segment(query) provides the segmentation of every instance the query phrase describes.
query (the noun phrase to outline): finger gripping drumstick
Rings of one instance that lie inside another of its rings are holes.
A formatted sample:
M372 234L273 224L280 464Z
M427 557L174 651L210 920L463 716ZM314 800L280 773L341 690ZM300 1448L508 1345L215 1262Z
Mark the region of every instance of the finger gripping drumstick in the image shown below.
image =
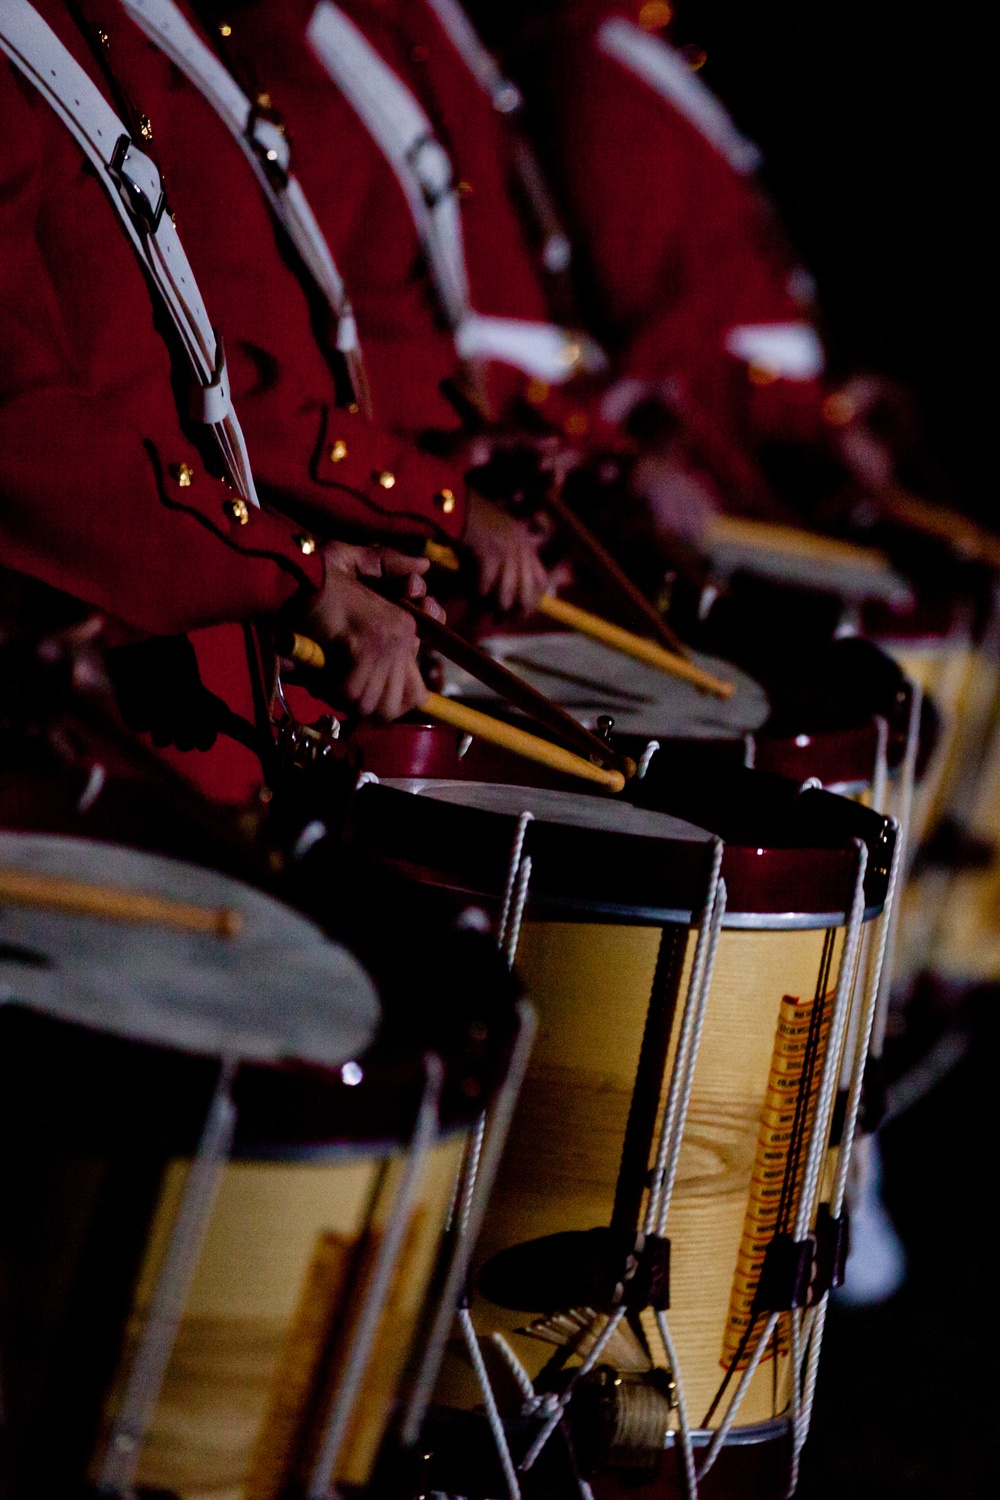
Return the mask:
M182 931L207 933L226 938L237 936L243 929L243 915L231 909L203 907L138 891L92 884L65 877L47 875L13 869L0 869L0 902L110 920L169 927Z
M429 692L420 704L420 711L435 719L511 752L557 771L603 786L613 792L620 792L625 784L625 775L616 769L603 767L550 742L434 692ZM325 663L323 648L307 637L295 634L281 645L293 659L322 670Z
M724 700L732 696L734 685L709 673L683 658L672 653L650 640L626 630L599 616L548 594L539 603L538 612L555 621L590 637L622 653L690 683L697 688Z

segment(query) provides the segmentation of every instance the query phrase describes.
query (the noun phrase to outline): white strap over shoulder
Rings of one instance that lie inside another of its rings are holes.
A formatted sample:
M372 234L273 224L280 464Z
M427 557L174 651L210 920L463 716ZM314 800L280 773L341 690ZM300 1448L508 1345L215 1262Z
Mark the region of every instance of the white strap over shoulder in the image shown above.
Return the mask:
M498 112L502 114L516 113L523 105L522 95L517 86L503 74L494 57L484 45L459 0L427 0L428 6L434 13L442 29Z
M434 134L433 125L417 99L354 23L330 0L320 0L308 24L307 40L315 56L355 110L396 175L407 200L440 301L462 360L499 360L548 383L562 383L583 370L601 371L607 362L597 343L549 323L481 316L472 307L460 208L451 159Z
M247 502L259 505L242 431L232 407L222 345L214 331L190 265L169 214L165 212L165 197L156 163L137 148L119 117L80 65L28 0L0 0L0 48L38 91L65 124L93 166L180 341L192 377L188 415L207 424L218 445L230 483Z
M736 325L728 329L724 341L727 352L774 377L792 381L811 381L822 375L825 367L825 354L819 337L812 325L804 321Z
M242 148L272 210L290 238L308 272L333 312L337 325L337 347L344 356L352 377L355 399L367 407L367 387L355 321L346 290L326 240L297 179L290 172L290 151L287 137L279 125L257 110L240 88L222 62L204 42L172 0L121 0L122 6L147 37L179 68L215 111Z
M450 157L435 136L433 125L412 93L349 17L328 0L321 0L311 16L306 37L318 60L358 114L394 172L405 194L451 327L459 325L470 303L459 205Z
M596 43L600 51L615 60L670 102L729 163L741 175L750 175L760 166L761 156L758 147L740 133L720 102L694 73L680 54L661 38L644 31L625 17L615 16L603 20L596 34Z

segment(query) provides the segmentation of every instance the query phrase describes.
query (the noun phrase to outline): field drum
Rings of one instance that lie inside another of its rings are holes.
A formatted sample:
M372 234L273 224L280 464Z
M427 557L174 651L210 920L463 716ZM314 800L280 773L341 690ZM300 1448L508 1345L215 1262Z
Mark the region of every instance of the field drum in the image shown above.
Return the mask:
M138 1487L185 1500L276 1500L292 1488L310 1496L368 1484L400 1398L428 1297L469 1126L442 1129L437 1115L443 1068L435 1057L371 1051L379 1004L362 967L303 917L236 880L164 858L79 839L0 833L0 1056L0 1166L4 1202L1 1343L7 1485L14 1500L96 1491L125 1497ZM92 899L112 906L95 915Z
M584 1414L609 1368L657 1410L650 1450L616 1453L613 1440L585 1456L595 1470L647 1466L679 1438L684 1452L737 1435L741 1442L803 1441L830 1267L816 1269L815 1238L830 1252L844 1188L836 1149L827 1149L849 1008L861 1000L855 982L862 926L880 915L886 893L893 839L883 819L821 791L801 795L803 829L811 799L822 799L824 829L796 846L726 845L681 818L598 797L514 786L413 779L364 788L355 807L356 833L399 876L447 897L504 907L503 925L539 1020L539 1032L476 1254L480 1277L470 1316L494 1367L502 1344L515 1417L523 1405L538 1413L526 1449L539 1446L561 1417ZM447 1360L436 1397L443 1408L473 1410L484 1398L468 1350ZM830 808L870 820L870 845L831 838ZM768 1270L776 1309L759 1315L755 1299L771 1242ZM478 1494L471 1476L453 1476L449 1486ZM720 1404L715 1401L729 1369L733 1376ZM809 1274L818 1302L807 1310Z

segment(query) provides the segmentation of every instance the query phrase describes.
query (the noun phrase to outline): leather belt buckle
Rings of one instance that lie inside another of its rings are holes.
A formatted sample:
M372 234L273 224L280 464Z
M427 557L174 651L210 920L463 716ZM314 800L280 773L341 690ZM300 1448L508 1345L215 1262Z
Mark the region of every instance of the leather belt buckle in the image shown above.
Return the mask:
M152 236L157 233L166 204L166 197L156 163L138 148L127 134L122 134L117 143L109 166L133 218Z

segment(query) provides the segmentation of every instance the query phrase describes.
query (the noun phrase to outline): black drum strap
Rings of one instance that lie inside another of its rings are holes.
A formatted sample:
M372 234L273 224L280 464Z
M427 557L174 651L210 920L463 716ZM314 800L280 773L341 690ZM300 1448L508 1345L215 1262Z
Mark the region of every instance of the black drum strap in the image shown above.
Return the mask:
M624 1140L611 1222L613 1228L638 1229L649 1175L650 1160L661 1101L665 1069L675 1017L689 930L686 926L668 925L662 931Z

